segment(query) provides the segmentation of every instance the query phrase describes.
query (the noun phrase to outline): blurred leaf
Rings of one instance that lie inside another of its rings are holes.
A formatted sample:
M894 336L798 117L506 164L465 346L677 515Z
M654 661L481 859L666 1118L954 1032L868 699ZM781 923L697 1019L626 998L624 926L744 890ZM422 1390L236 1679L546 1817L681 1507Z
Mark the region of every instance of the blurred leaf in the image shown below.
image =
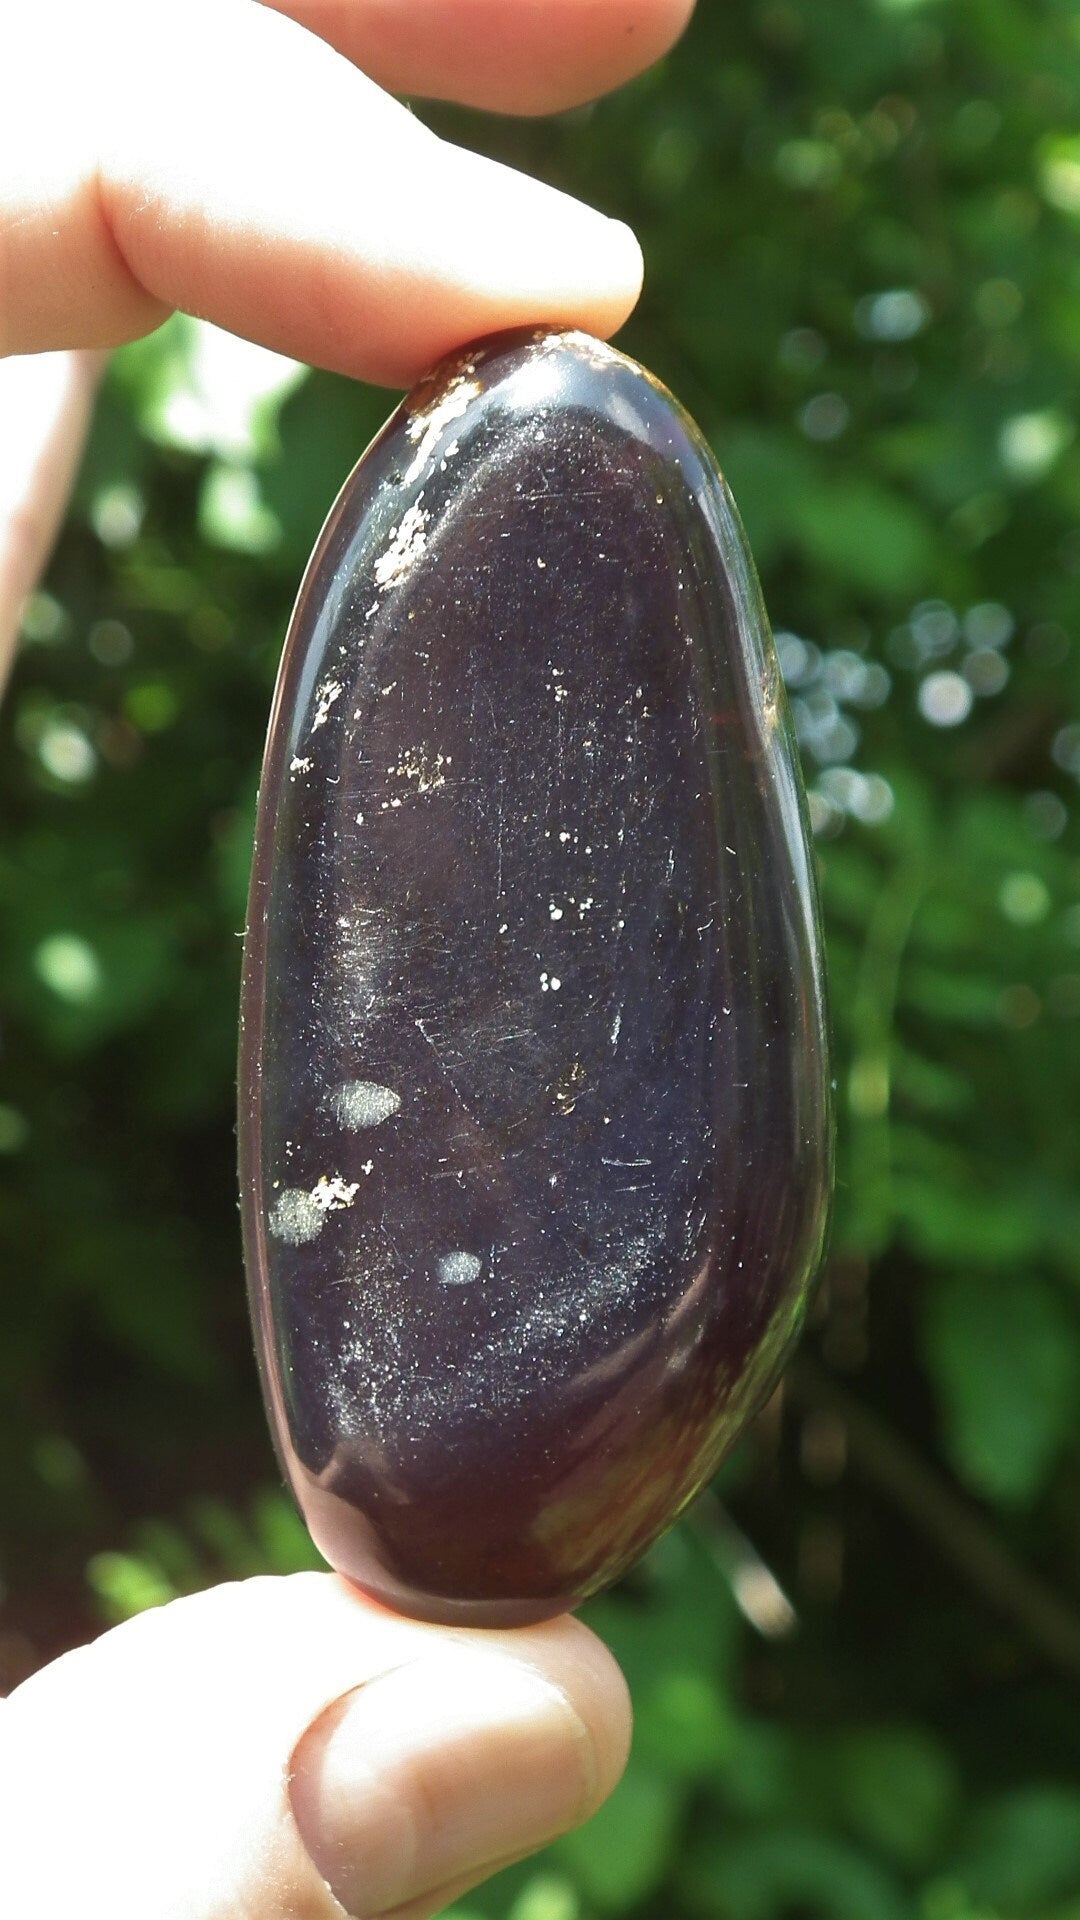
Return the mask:
M153 1560L144 1560L136 1555L112 1552L99 1554L92 1559L87 1569L88 1580L108 1619L119 1622L176 1598L176 1590Z
M199 529L208 541L239 552L259 555L272 553L281 541L281 527L261 496L258 477L253 468L233 463L216 463L206 474L199 501Z
M257 1495L252 1506L252 1526L258 1546L260 1566L279 1575L298 1571L321 1570L326 1564L316 1548L290 1496L280 1488L266 1489Z
M798 501L796 533L811 562L859 590L886 596L919 593L929 574L933 548L931 525L910 502L865 479L834 479L804 490Z
M959 1874L974 1899L1001 1909L1007 1916L1027 1914L1044 1902L1065 1897L1076 1898L1080 1883L1080 1793L1073 1786L1032 1786L999 1798L982 1809L972 1821L960 1856Z
M958 1471L978 1493L1003 1501L1028 1502L1039 1489L1073 1421L1078 1381L1077 1329L1052 1290L1035 1275L957 1276L938 1282L928 1293L924 1315L928 1365L940 1396L948 1446Z
M253 788L242 804L236 807L222 824L215 842L215 864L218 883L225 909L238 928L243 926L246 914L254 834L257 789Z
M787 1727L764 1721L744 1720L738 1725L730 1764L725 1772L723 1786L725 1804L737 1812L756 1818L767 1819L789 1815L797 1811L801 1791L795 1744Z
M970 1105L974 1092L969 1082L959 1073L899 1045L894 1050L892 1078L898 1097L906 1100L926 1112L958 1116Z
M579 1920L581 1906L576 1890L566 1878L548 1872L533 1875L510 1907L508 1920Z
M253 457L272 446L276 414L286 396L307 378L307 368L260 345L179 312L150 335L125 347L114 358L109 379L127 395L142 432L164 446L236 460Z
M585 1826L556 1843L555 1854L569 1867L589 1898L605 1911L619 1913L629 1910L654 1891L665 1875L679 1815L679 1797L669 1782L632 1761L617 1792Z
M940 1744L922 1729L912 1726L869 1729L842 1736L837 1749L838 1781L841 1807L856 1832L901 1864L915 1867L933 1859L954 1817L959 1799L959 1780L954 1762Z
M714 443L719 462L735 496L759 563L763 564L794 537L802 500L817 483L812 457L793 437L744 423L733 423L716 432Z
M277 423L279 445L262 466L261 496L281 527L286 550L302 564L349 473L390 412L392 396L319 371L286 400Z
M674 1664L639 1684L635 1705L635 1752L658 1770L678 1778L713 1777L725 1766L735 1748L735 1727L731 1708L718 1687L707 1675L689 1666L681 1668Z
M914 1171L897 1176L895 1211L913 1248L931 1262L948 1263L961 1259L996 1269L1030 1256L1040 1243L1041 1224L1034 1199L1008 1192L989 1193L967 1190L949 1180L949 1170L939 1162L936 1178Z
M914 1920L914 1909L884 1872L850 1847L811 1831L777 1825L770 1830L711 1846L690 1861L687 1873L688 1887L701 1889L692 1902L694 1912L706 1917L722 1913L725 1920L773 1920L796 1913L808 1920Z

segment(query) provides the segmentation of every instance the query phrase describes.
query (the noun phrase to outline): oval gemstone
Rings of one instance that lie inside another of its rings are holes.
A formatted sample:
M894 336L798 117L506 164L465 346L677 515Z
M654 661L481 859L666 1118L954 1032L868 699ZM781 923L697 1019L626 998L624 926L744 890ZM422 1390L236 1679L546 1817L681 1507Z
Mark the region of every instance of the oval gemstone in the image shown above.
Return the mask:
M400 407L344 486L310 561L286 644L263 771L245 963L241 1064L241 1163L247 1261L265 1392L280 1459L318 1547L336 1568L384 1601L421 1617L500 1625L554 1615L619 1576L701 1488L770 1388L800 1321L823 1244L830 1192L831 1126L820 933L799 777L766 616L738 517L703 437L661 384L623 355L578 332L504 334L446 362Z

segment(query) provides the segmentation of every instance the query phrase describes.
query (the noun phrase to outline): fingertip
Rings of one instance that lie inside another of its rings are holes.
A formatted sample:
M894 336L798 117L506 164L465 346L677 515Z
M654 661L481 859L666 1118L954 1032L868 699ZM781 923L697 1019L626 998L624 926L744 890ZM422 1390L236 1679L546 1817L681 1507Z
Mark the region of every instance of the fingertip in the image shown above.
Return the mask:
M429 350L419 360L426 364L473 338L515 326L547 324L577 327L607 339L632 313L641 289L644 268L640 244L629 226L555 188L461 148L442 145L438 164L426 174L423 225L426 283L422 297L413 304L409 336L398 330L392 344L400 351L416 350L422 339Z
M606 1793L611 1760L600 1732L608 1718L601 1702L587 1698L588 1688L562 1686L557 1663L523 1658L512 1634L497 1637L452 1635L333 1703L306 1732L296 1748L290 1770L290 1796L294 1819L311 1860L341 1906L350 1914L380 1915L398 1911L461 1882L478 1880L506 1860L533 1850L587 1818Z
M594 329L606 338L624 324L636 306L643 287L645 268L642 248L632 228L621 220L609 219L607 224L612 231L610 242L610 254L614 286L613 311L617 316L612 325Z
M523 1630L507 1637L535 1643L530 1653L518 1648L518 1657L533 1658L560 1688L589 1733L594 1757L592 1798L580 1817L586 1819L607 1799L622 1777L630 1754L633 1725L632 1703L628 1683L614 1655L594 1631L572 1616L564 1616L541 1627Z

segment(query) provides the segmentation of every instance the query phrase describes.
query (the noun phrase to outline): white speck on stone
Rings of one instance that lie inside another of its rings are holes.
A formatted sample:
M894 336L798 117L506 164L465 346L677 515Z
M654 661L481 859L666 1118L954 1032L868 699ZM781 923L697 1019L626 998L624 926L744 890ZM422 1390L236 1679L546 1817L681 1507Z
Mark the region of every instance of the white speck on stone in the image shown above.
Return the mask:
M294 778L297 773L306 773L310 771L313 763L310 758L294 756L290 763L290 773Z
M622 1008L617 1010L612 1026L610 1036L610 1042L613 1047L617 1046L618 1041L621 1029L622 1017Z
M537 556L537 567L541 570L546 570L547 563L541 558Z
M400 1095L387 1086L362 1080L355 1080L341 1084L334 1096L334 1111L341 1124L353 1132L380 1125L399 1111L402 1104Z
M387 547L375 563L374 574L377 585L384 590L406 578L424 551L426 544L425 529L429 516L421 505L422 494L406 511L399 522L392 528Z
M573 348L586 363L600 370L606 371L618 366L636 369L633 362L615 348L578 329L567 330L540 335L537 341L537 350L541 353L552 353L567 347Z
M339 1175L322 1175L311 1191L289 1187L279 1193L269 1214L269 1230L276 1237L292 1245L298 1245L314 1240L321 1231L327 1213L351 1206L359 1189L359 1182L348 1183Z
M322 1229L324 1215L309 1192L295 1188L288 1188L279 1193L269 1214L269 1230L277 1238L294 1246L314 1240Z
M553 902L549 906L549 916L552 921L557 922L563 918L563 909L559 907Z
M324 1174L320 1176L309 1196L314 1206L323 1213L345 1209L352 1205L359 1190L359 1182L347 1183L340 1174L328 1176Z
M476 1281L482 1272L483 1262L478 1256L463 1250L455 1250L439 1257L436 1266L437 1275L441 1283L447 1285L465 1285Z
M316 709L311 728L311 733L326 724L331 708L340 697L343 690L341 683L334 680L326 680L316 690Z
M450 764L451 757L439 751L433 754L420 745L403 750L396 764L388 767L387 772L394 777L405 778L413 783L418 794L445 788L446 778L443 769Z

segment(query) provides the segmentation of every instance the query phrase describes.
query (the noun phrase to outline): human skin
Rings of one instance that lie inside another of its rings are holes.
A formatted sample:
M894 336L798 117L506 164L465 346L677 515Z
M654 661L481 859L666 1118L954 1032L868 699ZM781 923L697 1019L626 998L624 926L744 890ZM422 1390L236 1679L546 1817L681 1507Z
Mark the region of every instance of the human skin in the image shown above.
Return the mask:
M0 676L67 499L105 354L184 308L270 347L356 377L404 385L462 340L522 322L567 322L607 336L628 316L640 289L641 257L629 230L522 176L438 140L382 86L513 112L551 111L593 97L653 61L682 31L692 0L299 0L271 11L248 0L188 0L186 6L48 0L0 19ZM90 1920L334 1920L346 1913L423 1920L492 1871L587 1817L618 1781L629 1745L626 1685L604 1647L574 1619L500 1633L438 1628L398 1619L328 1573L229 1584L146 1614L53 1663L0 1704L0 1911L52 1920L76 1912Z
M35 371L32 397L24 371L1 356L112 347L151 331L178 306L279 351L358 377L404 387L453 346L505 326L545 321L576 323L606 337L626 319L640 291L641 254L628 228L522 175L440 140L375 83L381 79L510 112L572 106L648 64L681 31L693 0L494 0L298 0L298 21L243 0L199 0L149 9L138 0L47 0L0 16L0 418L8 423L0 445L0 675L11 650L20 604L47 554L60 515L99 364L56 359ZM47 139L42 139L42 100L48 100Z

